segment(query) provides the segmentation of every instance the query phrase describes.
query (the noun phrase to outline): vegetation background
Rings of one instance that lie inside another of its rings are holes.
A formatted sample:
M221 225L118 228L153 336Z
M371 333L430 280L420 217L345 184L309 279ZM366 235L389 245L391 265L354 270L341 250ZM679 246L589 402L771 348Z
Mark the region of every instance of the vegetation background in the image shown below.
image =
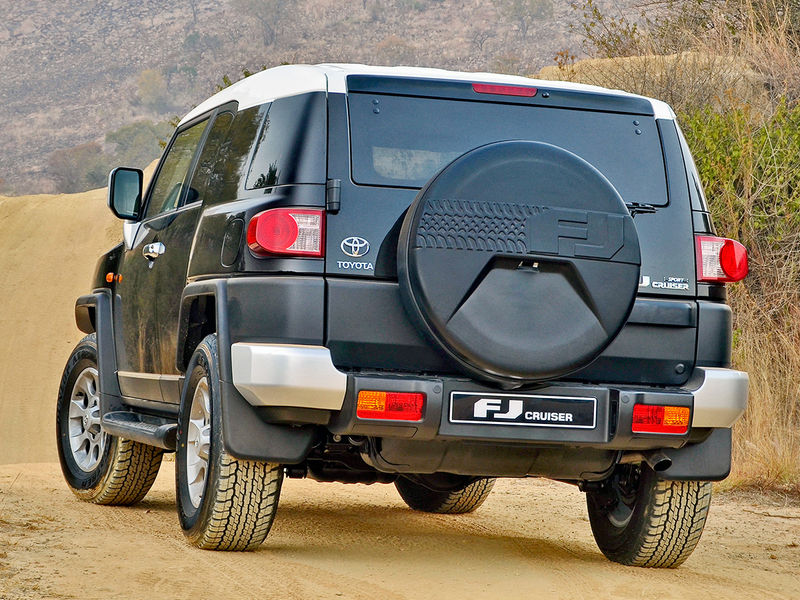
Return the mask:
M673 105L697 161L718 233L742 241L750 251L751 274L745 282L729 286L729 299L734 309L734 366L751 374L751 400L746 416L735 427L734 474L726 485L747 485L800 491L800 0L577 0L571 4L545 0L191 0L67 0L57 3L34 0L0 7L0 112L5 142L0 158L0 193L74 192L103 186L110 165L144 166L160 153L159 141L169 137L175 116L241 74L285 62L361 62L373 64L409 64L467 70L488 70L597 84L661 98Z
M729 299L734 311L734 366L750 373L750 404L744 417L734 428L734 473L727 485L751 485L800 491L800 103L800 3L796 0L653 0L639 5L643 12L636 16L604 11L595 0L586 0L575 5L579 16L573 26L583 37L582 49L593 58L577 62L570 51L556 56L556 67L545 68L541 76L609 86L664 99L673 106L698 166L718 234L742 241L749 250L750 274L745 282L729 286Z

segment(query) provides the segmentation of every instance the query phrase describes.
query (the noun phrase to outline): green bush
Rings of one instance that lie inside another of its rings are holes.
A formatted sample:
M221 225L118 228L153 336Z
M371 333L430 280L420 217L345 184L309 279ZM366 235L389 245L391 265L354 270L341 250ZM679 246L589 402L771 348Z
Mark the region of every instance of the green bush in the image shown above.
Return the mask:
M750 399L748 408L734 435L734 484L777 486L800 490L800 312L800 106L782 101L770 116L759 115L747 105L736 106L722 113L709 108L682 115L680 120L698 167L718 234L740 240L749 248L750 274L745 281L728 287L734 318L733 365L750 374Z
M722 113L709 108L682 115L680 121L696 161L717 227L722 234L739 239L749 245L758 245L778 249L787 237L795 235L800 228L800 105L791 106L782 101L773 114L766 118L753 112L748 105L736 106Z

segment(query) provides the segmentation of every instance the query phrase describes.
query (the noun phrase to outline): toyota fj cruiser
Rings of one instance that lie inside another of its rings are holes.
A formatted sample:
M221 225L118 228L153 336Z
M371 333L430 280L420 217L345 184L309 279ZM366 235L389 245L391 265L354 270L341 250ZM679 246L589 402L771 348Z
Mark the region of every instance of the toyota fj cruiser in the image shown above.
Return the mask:
M442 513L469 513L485 500L497 477L544 477L574 483L585 493L593 536L607 558L628 565L675 567L687 558L699 540L709 507L712 481L724 479L730 470L731 427L747 406L748 375L731 369L731 317L723 285L747 275L747 252L735 241L715 237L697 172L672 110L662 102L617 91L502 75L348 65L282 66L253 75L201 103L180 122L145 193L140 170L119 167L109 175L109 206L123 222L124 242L100 258L91 293L76 300L76 325L87 334L70 357L60 385L57 415L58 447L65 480L79 498L99 504L132 504L142 499L154 481L164 451L176 451L177 506L181 525L191 542L200 548L242 550L260 545L272 525L284 476L354 483L393 483L411 509Z

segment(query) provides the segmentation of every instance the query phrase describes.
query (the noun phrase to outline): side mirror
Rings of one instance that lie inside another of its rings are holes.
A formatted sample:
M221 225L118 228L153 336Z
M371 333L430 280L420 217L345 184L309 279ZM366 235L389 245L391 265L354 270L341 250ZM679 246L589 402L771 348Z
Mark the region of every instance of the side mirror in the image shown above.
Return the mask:
M118 167L110 172L109 176L108 197L108 205L112 212L120 219L136 221L140 219L143 185L143 170L126 167Z

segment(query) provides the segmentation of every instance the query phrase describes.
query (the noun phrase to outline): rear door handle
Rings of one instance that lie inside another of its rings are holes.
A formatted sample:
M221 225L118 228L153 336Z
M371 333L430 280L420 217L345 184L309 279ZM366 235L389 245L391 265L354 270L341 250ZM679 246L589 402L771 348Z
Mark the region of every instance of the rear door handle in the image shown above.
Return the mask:
M143 248L143 256L149 260L154 260L164 253L166 249L165 245L160 242L155 242L145 245Z

